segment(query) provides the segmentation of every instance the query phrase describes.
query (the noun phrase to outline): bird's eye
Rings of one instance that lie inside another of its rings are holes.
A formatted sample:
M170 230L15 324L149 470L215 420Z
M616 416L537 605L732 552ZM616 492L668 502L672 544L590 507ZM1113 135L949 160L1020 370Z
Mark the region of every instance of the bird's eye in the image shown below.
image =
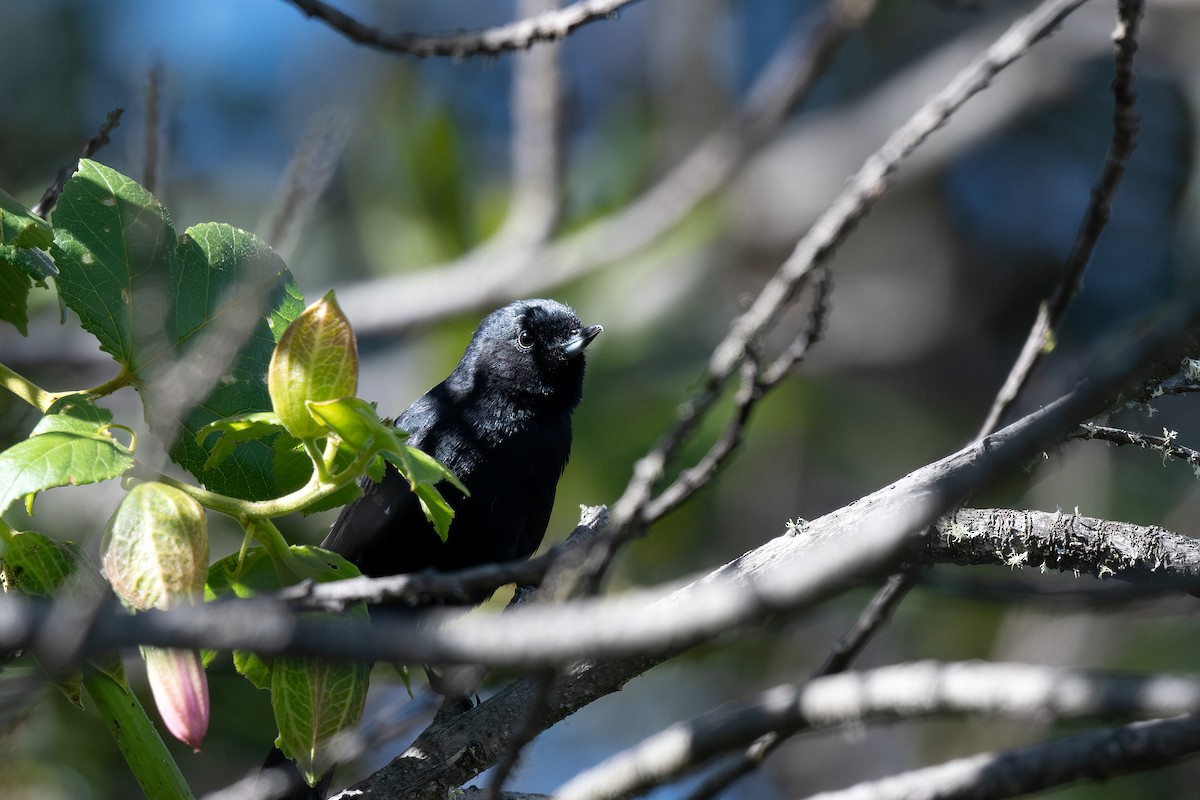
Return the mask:
M524 350L530 350L534 345L534 335L527 330L523 329L518 332L517 343L520 348Z

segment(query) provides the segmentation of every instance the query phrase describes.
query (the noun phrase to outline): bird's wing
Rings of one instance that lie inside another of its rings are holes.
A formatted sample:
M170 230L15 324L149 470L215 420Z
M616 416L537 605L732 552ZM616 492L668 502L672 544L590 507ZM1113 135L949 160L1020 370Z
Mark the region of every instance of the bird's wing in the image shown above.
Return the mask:
M409 489L406 480L389 464L383 478L377 482L364 478L359 482L365 494L343 508L320 546L338 553L367 571L364 561L364 549L387 538L388 533L385 529L395 524L396 520L408 516L412 510L408 507L417 505L416 499Z
M338 553L356 564L365 572L374 573L367 561L371 555L368 550L379 547L390 538L388 529L415 517L423 517L417 498L410 490L407 481L388 463L382 479L377 482L364 477L359 482L364 494L343 508L320 546ZM420 448L425 431L435 426L437 420L436 405L428 393L413 403L394 424L410 433L409 443Z

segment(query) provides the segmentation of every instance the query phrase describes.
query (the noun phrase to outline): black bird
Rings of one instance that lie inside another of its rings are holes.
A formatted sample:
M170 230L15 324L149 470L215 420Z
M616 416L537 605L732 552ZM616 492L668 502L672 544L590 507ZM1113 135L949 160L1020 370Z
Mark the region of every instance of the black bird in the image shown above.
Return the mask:
M450 571L532 555L542 541L553 505L557 483L568 460L572 436L571 415L581 400L587 347L602 330L600 325L584 326L570 307L549 299L518 301L487 315L478 326L458 365L446 379L415 401L394 423L409 433L408 443L430 454L447 466L469 490L468 497L444 482L439 487L455 512L445 543L437 536L406 481L390 464L379 483L363 479L364 495L344 507L321 546L347 557L366 575L381 576L431 569ZM316 788L310 789L290 761L276 748L265 762L264 769L283 769L289 783L288 800L323 798L333 772L326 773Z
M364 495L344 508L321 545L344 556L369 576L382 576L428 569L447 571L529 556L539 547L548 523L558 481L568 460L572 436L571 415L581 400L585 365L584 350L602 330L600 325L584 326L571 308L553 300L537 299L515 302L488 315L481 321L456 368L447 378L413 403L394 423L410 434L408 441L446 465L470 491L468 497L444 482L440 487L455 512L445 543L426 519L406 480L389 465L381 482L364 481Z

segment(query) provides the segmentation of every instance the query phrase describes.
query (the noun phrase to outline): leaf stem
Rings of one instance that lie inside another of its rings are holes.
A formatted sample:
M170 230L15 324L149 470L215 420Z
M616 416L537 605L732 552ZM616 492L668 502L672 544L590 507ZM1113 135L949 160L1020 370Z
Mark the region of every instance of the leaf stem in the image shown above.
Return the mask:
M317 478L320 482L327 482L329 479L329 467L324 455L317 445L316 440L307 438L302 440L303 446L314 466Z
M89 665L85 668L83 683L111 732L118 747L148 800L194 800L194 796L177 765L139 701L129 688L109 675Z
M324 480L315 472L306 485L289 494L276 498L258 501L244 500L217 493L179 480L158 472L139 463L127 474L138 479L165 483L188 494L205 507L238 519L279 517L300 510L336 492L359 476L377 453L373 451L367 454L361 454L346 468Z
M86 393L97 396L106 396L131 383L132 375L123 367L120 372L111 379L85 391Z
M0 385L16 396L41 412L46 412L59 395L46 391L31 381L4 365L0 363Z

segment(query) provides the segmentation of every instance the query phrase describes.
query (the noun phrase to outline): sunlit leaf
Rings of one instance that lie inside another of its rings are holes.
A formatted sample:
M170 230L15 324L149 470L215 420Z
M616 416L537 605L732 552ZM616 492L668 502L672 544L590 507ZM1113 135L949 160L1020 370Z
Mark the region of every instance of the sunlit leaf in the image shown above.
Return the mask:
M45 221L35 215L9 194L0 189L0 245L13 245L23 248L44 248L49 247L53 239L50 227Z
M54 211L54 259L60 271L57 281L61 297L105 349L128 373L143 399L150 427L168 443L170 455L211 489L238 497L260 499L277 494L270 470L274 452L260 440L243 442L218 464L209 467L210 450L194 441L196 432L217 419L271 408L264 377L276 340L303 306L294 280L280 258L256 235L219 223L196 225L177 238L170 217L162 205L136 182L98 163L83 159L77 172L67 183Z
M94 483L120 476L134 465L133 457L126 447L108 436L60 430L40 434L22 441L0 454L0 513L18 498L53 487Z

